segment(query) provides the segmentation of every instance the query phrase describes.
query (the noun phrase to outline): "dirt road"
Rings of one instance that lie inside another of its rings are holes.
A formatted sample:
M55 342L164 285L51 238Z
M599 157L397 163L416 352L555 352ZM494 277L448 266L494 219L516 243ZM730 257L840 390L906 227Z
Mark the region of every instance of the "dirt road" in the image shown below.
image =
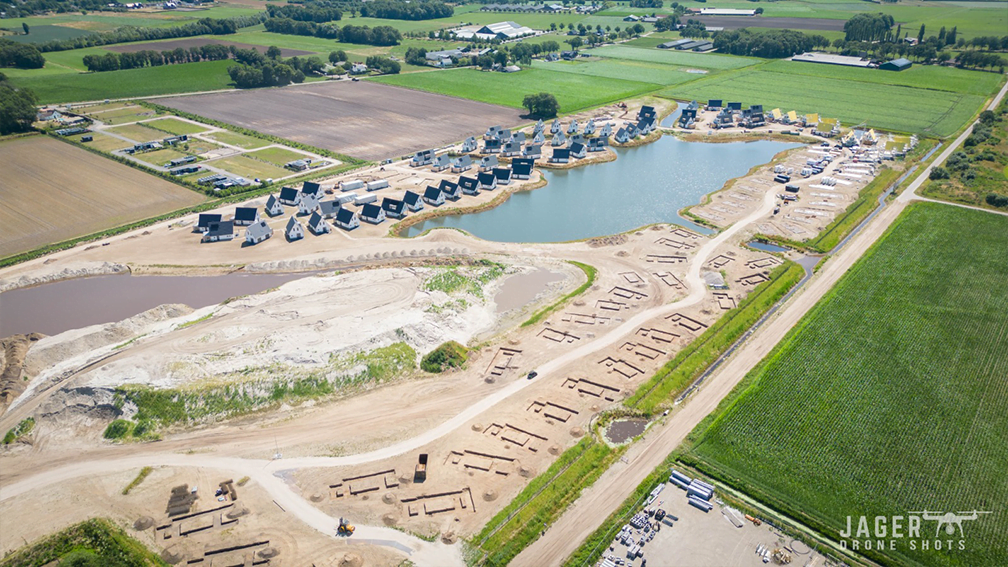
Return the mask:
M914 193L927 177L932 167L940 166L972 131L972 125L935 159L895 202L885 208L839 252L827 260L818 273L778 311L776 317L763 325L733 356L708 378L705 386L663 424L653 428L644 438L629 449L623 460L615 464L594 483L541 538L527 548L512 561L511 566L561 565L598 526L601 520L614 511L633 491L686 437L774 347L786 334L811 309L886 230L912 200L916 198ZM1008 91L1007 83L987 108L995 108Z

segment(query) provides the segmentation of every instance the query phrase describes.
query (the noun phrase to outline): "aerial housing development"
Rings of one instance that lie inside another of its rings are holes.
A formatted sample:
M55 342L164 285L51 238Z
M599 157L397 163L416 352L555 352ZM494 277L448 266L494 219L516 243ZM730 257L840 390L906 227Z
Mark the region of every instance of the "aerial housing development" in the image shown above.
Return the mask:
M1003 383L1008 371L1008 2L702 2L630 0L576 3L447 3L440 0L222 0L154 3L0 2L0 462L0 567L75 565L537 567L1008 566L1008 395Z

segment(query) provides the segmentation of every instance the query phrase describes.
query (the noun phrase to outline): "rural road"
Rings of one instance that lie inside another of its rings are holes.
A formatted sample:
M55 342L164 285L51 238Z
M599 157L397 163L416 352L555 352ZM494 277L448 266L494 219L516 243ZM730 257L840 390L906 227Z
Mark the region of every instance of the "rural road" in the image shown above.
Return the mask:
M779 342L812 308L887 229L909 203L918 198L914 193L923 183L932 168L940 165L959 147L972 131L974 123L939 155L895 201L884 209L837 253L829 258L814 277L779 310L777 316L764 324L719 368L707 378L705 385L677 412L651 430L627 451L623 459L612 466L546 531L545 535L528 547L510 563L515 567L533 567L562 564L600 524L628 498L636 488L686 437ZM1007 83L987 108L995 108L1008 91Z

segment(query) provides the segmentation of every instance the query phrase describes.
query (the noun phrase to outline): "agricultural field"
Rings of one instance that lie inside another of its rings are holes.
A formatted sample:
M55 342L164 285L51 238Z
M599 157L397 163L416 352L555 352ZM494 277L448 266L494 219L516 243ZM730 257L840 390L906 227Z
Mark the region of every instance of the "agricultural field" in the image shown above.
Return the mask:
M1003 378L1008 372L1008 217L929 202L911 205L881 240L860 260L722 404L723 412L693 432L694 443L685 460L838 540L849 516L893 516L921 510L994 511L969 523L962 549L935 552L931 521L923 521L921 536L932 541L931 550L911 549L906 540L869 556L885 564L922 564L942 566L998 566L1008 564L1008 516L1004 512L1008 489L1004 472L1008 467L1008 391Z
M695 80L699 75L666 65L635 61L623 60L602 59L588 62L584 61L570 62L566 61L546 62L539 60L533 60L533 68L565 73L614 79L624 79L660 85L670 85Z
M655 48L630 47L623 45L612 45L584 51L594 56L635 61L639 61L684 67L717 70L736 69L753 65L762 61L761 59L717 54L707 54L669 50L662 50Z
M826 117L837 118L845 125L854 125L866 122L869 126L892 131L943 137L955 134L979 109L985 98L977 95L822 77L811 82L807 76L787 74L764 70L763 66L705 78L665 89L658 95L682 100L731 99L741 101L745 104L763 104L765 108L779 107L783 110L795 110L801 113L818 113Z
M468 69L449 70L378 77L373 81L383 83L516 108L522 108L522 101L525 95L540 92L549 92L555 95L559 103L561 112L568 113L649 92L655 89L654 84L621 79L607 78L552 71L540 68L533 68L514 73L497 73Z
M905 71L897 72L832 65L814 64L784 60L775 60L761 66L760 70L819 78L836 79L937 90L985 96L995 93L1003 81L1003 76L995 73L929 65L916 65Z
M93 233L197 204L205 200L202 195L101 156L45 136L33 136L0 142L0 162L4 163L4 181L0 186L0 199L5 205L0 211L0 256L5 257L49 244Z

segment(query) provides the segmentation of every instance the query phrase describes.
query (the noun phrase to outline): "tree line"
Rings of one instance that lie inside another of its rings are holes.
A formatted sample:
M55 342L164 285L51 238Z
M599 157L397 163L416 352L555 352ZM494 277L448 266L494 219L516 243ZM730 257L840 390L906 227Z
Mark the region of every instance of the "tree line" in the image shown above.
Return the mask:
M361 16L385 19L394 19L415 21L451 17L454 13L454 8L438 0L414 0L408 3L389 0L374 0L362 4L359 10Z
M31 44L22 44L0 38L0 67L14 67L24 69L33 69L42 68L45 63L45 59L36 47Z
M38 102L37 96L29 89L18 87L11 83L4 74L0 73L0 136L29 130L36 117L36 106Z
M265 55L254 49L237 49L232 47L231 52L237 64L228 68L229 76L238 88L253 88L273 86L283 86L293 83L299 83L303 82L307 74L319 72L325 65L319 57L300 58L296 56L286 60L280 58L281 50L275 46L270 46Z
M786 29L759 31L754 31L743 28L736 30L727 30L717 33L713 40L714 46L721 52L736 55L753 56L767 58L781 58L788 57L811 50L818 47L829 47L830 41L821 35L807 35L803 33Z
M337 7L318 5L316 2L308 5L288 4L280 6L272 5L267 5L266 9L270 18L284 18L299 21L303 21L319 23L323 23L340 20L342 17L342 11Z
M213 44L186 49L180 47L173 50L158 51L152 50L144 50L128 53L116 53L112 52L101 55L87 55L83 57L83 62L90 72L100 72L141 68L194 62L223 60L232 57L235 48L217 44Z
M16 0L0 0L0 12L6 12L6 18L16 18L37 15L41 15L52 12L59 13L90 11L126 11L125 7L107 7L107 0L27 0L23 2Z
M398 45L402 38L401 32L390 26L378 26L374 27L349 25L339 27L333 24L319 24L314 22L298 21L286 18L269 18L264 23L266 31L294 35L311 36L335 40L345 43L349 43L382 46L391 46Z
M263 22L266 17L264 13L251 16L244 16L222 19L205 18L179 26L159 27L144 27L124 26L113 31L97 33L75 38L45 42L37 45L40 51L45 52L60 51L108 45L121 43L183 38L204 35L227 35L236 33L238 29L253 26Z

